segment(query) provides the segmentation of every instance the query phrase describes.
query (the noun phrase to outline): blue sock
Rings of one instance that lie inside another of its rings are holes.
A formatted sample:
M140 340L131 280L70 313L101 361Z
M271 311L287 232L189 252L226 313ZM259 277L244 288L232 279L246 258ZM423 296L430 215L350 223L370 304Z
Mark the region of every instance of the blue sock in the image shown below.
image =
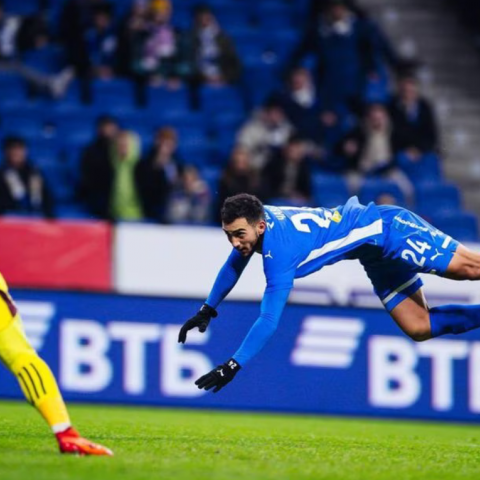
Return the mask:
M432 337L436 337L447 334L460 334L476 328L480 327L480 305L443 305L445 306L434 307L429 310Z

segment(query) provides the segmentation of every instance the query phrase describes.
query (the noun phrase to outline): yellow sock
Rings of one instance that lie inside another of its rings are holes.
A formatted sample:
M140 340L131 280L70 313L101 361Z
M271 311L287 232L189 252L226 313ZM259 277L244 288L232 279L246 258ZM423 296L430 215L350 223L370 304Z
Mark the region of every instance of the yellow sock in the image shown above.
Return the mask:
M67 410L56 381L49 367L37 354L28 342L23 331L20 318L17 314L12 322L0 332L0 358L10 371L15 375L26 398L40 413L55 433L59 433L71 425Z

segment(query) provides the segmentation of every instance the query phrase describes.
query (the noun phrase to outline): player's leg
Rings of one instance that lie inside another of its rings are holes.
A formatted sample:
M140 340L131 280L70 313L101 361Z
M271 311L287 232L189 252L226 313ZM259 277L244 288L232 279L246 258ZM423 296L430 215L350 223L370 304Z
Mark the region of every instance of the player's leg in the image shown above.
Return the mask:
M421 287L417 291L404 299L389 312L391 316L402 330L406 334L415 341L424 341L432 338L429 309L423 291Z
M72 428L67 410L53 374L47 364L39 357L26 338L23 331L21 320L12 301L5 288L0 289L0 360L16 377L25 396L30 404L34 406L47 422L56 436L61 451L65 453L72 453L106 455L111 455L110 451L104 447L92 443L80 437L76 431Z
M447 235L443 233L410 211L403 209L397 209L389 216L388 230L389 234L385 243L383 255L392 263L401 262L405 268L413 274L416 272L431 273L444 277L457 280L475 280L480 279L480 255L471 251ZM414 324L418 325L418 329L410 330L416 340L423 340L449 334L460 334L480 327L480 305L445 305L428 309L426 303L421 301L421 294L414 296L409 292L408 299L399 303L397 308L386 308L401 327L410 327ZM428 322L431 326L428 334Z

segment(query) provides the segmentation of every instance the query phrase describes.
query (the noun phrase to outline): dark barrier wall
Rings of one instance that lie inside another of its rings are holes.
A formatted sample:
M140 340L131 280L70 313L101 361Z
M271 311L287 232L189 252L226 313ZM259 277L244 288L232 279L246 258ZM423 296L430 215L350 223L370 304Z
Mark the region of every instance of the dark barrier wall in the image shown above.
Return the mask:
M199 305L197 301L144 298L111 295L14 291L28 335L55 372L67 399L73 400L201 407L213 407L381 416L417 417L478 421L480 409L480 335L473 333L459 337L416 344L405 337L383 311L299 306L288 306L278 331L265 350L239 373L234 382L216 395L197 390L193 383L196 378L232 355L258 314L258 303L224 303L219 310L220 316L212 322L209 334L192 334L184 347L177 343L178 330L183 320L193 314ZM20 391L8 372L0 370L0 397L20 397Z

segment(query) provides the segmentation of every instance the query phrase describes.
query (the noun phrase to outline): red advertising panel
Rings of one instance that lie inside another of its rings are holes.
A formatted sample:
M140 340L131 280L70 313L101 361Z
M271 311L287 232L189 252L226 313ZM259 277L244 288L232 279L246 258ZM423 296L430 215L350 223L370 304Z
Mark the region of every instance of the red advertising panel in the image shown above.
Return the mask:
M57 222L38 220L5 219L0 221L0 269L10 286L16 286L107 291L111 290L111 226L103 222L77 222L65 221Z

